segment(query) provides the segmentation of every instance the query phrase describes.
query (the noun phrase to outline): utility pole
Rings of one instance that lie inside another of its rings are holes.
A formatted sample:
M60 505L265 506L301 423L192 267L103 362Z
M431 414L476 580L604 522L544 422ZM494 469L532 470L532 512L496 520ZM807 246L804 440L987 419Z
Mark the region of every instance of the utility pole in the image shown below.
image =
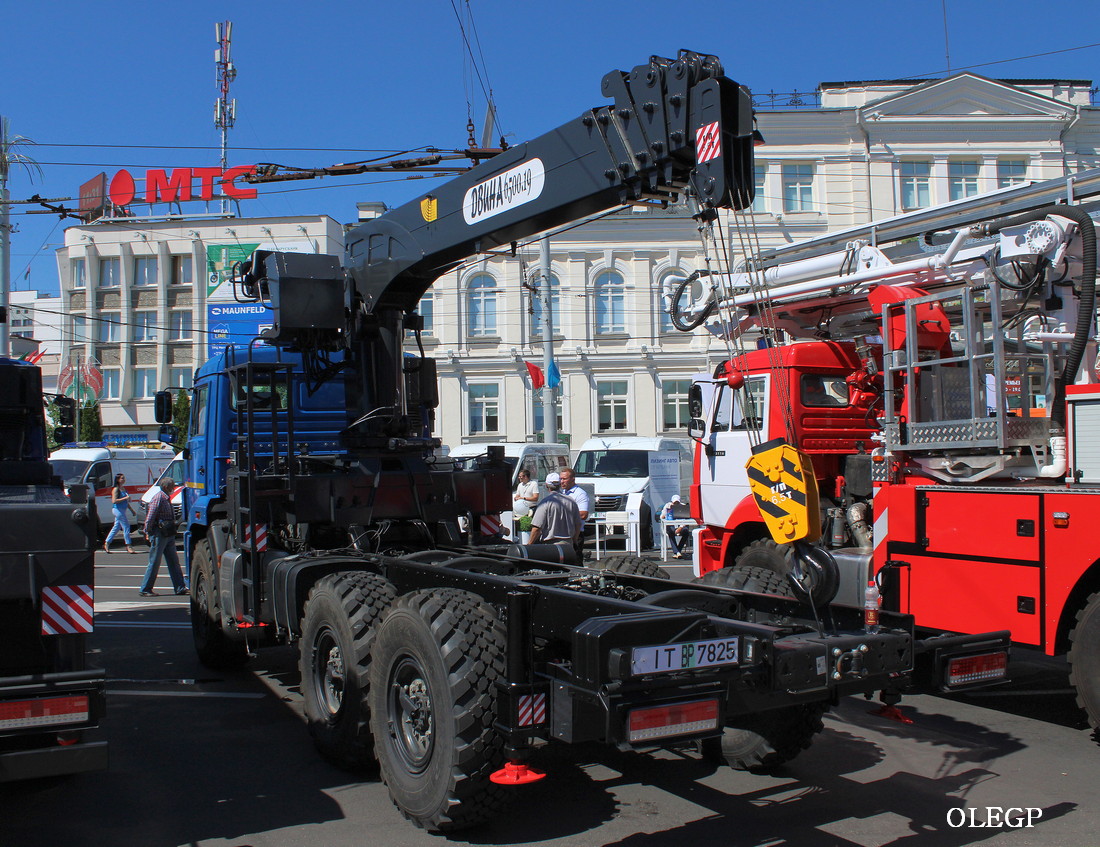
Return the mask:
M19 136L11 136L7 119L0 115L0 308L9 312L10 286L10 235L11 231L10 216L10 200L8 186L8 179L12 164L22 164L32 176L36 170L41 175L41 169L35 160L24 154L18 152L14 148L35 143L29 139ZM6 357L10 356L10 338L9 327L10 313L0 324L0 356Z
M540 239L541 295L543 316L543 339L544 371L548 380L553 363L553 328L550 247L549 236L544 236ZM555 395L556 390L547 383L543 389L544 440L547 443L557 443L557 429Z
M215 57L219 95L215 105L215 125L221 132L221 169L223 173L227 170L228 130L235 124L235 100L229 97L230 84L235 79L236 69L231 60L231 45L232 21L215 24L218 47L215 52ZM229 197L225 194L223 186L221 198L221 214L228 216L230 212Z

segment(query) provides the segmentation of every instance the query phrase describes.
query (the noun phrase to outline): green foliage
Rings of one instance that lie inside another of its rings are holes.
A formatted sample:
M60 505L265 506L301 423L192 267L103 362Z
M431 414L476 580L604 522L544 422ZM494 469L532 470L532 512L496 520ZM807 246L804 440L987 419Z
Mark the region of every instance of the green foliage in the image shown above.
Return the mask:
M177 394L173 406L173 417L172 422L177 428L178 435L174 447L178 453L186 445L190 413L190 393L182 389Z
M86 406L81 408L79 417L78 440L85 441L101 441L103 436L103 429L100 414L100 408L98 404L93 406Z
M55 402L51 401L45 406L45 427L47 447L48 452L52 452L62 446L55 439L55 430L57 426L59 411Z

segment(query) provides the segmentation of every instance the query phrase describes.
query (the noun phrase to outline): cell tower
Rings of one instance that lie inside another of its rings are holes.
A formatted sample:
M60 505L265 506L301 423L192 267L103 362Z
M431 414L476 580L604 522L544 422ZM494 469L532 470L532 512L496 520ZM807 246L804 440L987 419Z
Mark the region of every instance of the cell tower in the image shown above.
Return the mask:
M231 47L232 21L215 24L217 47L215 54L215 60L217 71L217 83L219 95L215 105L215 125L221 132L221 168L223 173L228 167L227 155L228 143L228 130L234 125L236 100L229 97L230 84L236 78L236 69L231 60ZM223 190L221 196L221 213L228 216L230 212L229 198Z

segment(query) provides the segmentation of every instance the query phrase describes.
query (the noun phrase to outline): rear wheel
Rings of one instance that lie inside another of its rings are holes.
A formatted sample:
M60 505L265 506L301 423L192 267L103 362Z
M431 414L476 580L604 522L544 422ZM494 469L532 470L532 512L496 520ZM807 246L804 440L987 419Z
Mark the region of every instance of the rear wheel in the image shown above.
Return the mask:
M737 566L708 572L700 579L703 583L720 587L794 598L794 593L787 578L773 570L763 567L753 567Z
M318 581L311 591L304 608L300 654L301 687L308 726L316 747L326 759L342 768L355 769L373 763L373 740L370 732L369 675L376 624L395 599L396 591L390 583L380 576L371 573L355 572L329 575Z
M635 575L665 579L670 579L669 573L659 566L652 560L632 555L609 555L600 560L604 570L627 575Z
M1084 608L1077 613L1075 625L1069 636L1071 645L1069 650L1070 680L1076 691L1078 705L1086 711L1090 726L1100 729L1100 591L1089 598Z
M219 595L217 582L213 572L212 553L209 540L204 538L196 542L191 566L192 578L190 605L190 613L193 641L198 658L203 665L216 670L237 670L247 663L249 657L246 645L229 637L222 627Z
M735 769L755 772L771 770L794 759L800 752L810 747L814 736L823 729L822 715L828 710L828 705L816 703L791 706L758 714L736 717L733 726L728 726L720 738L705 739L699 747L705 759L718 763L724 763Z
M504 675L505 632L492 607L473 594L451 588L415 592L400 598L378 627L370 690L371 722L382 777L396 806L409 820L431 831L453 831L480 823L501 810L508 791L490 781L490 775L503 761L502 739L495 729L498 682Z

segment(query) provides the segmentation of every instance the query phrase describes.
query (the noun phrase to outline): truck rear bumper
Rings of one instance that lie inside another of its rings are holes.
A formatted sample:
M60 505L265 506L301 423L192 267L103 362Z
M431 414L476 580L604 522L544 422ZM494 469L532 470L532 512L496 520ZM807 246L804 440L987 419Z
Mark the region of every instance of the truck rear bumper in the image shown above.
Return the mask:
M0 782L48 777L102 770L108 767L108 743L103 741L73 744L68 746L55 746L36 749L0 753Z

